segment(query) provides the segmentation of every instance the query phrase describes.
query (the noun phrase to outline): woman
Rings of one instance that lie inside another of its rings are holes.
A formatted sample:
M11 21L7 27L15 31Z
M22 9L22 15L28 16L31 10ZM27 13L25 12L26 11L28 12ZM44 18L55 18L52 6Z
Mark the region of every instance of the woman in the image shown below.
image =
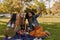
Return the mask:
M26 15L26 19L28 19L28 22L31 29L30 35L33 36L38 39L38 38L41 39L38 37L47 36L48 33L44 31L43 30L41 26L39 24L37 20L38 17L41 16L42 12L42 9L40 9L38 14L34 15L36 14L32 11L27 12ZM34 40L36 40L35 38Z
M18 30L25 30L25 21L24 14L22 13L18 13L20 14L17 14L16 22L16 26L14 27L19 28L17 27L21 28Z
M26 12L26 17L25 15L26 18L24 19L28 19L28 21L29 25L32 30L35 29L33 28L39 25L39 24L37 20L38 17L41 16L42 13L41 12L35 15L35 13L34 12L30 10L31 11ZM41 11L42 11L42 10L41 9Z
M12 38L15 34L14 27L15 27L16 17L17 14L13 13L15 14L12 14L10 21L9 21L6 29L5 30L5 37L6 35L5 40L8 40Z
M17 14L16 23L15 29L17 29L17 32L15 36L16 39L23 39L22 35L25 36L24 34L25 30L26 25L25 27L25 20L24 15L21 11L21 13Z
M14 28L16 19L16 15L18 14L13 13L15 14L12 14L10 21L9 21L7 26L10 27Z

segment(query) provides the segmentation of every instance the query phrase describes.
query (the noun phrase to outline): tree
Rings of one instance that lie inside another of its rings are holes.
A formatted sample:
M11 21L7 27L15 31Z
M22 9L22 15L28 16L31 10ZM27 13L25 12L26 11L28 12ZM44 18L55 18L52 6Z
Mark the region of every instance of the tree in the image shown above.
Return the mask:
M60 2L55 2L55 3L51 9L52 13L56 14L59 13L60 13Z
M5 0L4 3L4 4L7 8L8 12L12 13L13 12L19 12L21 10L22 6L20 0Z
M44 3L41 3L36 0L33 0L34 2L36 4L34 5L30 3L32 0L4 0L3 3L0 7L1 10L0 11L2 11L2 12L8 12L8 13L12 13L12 12L20 12L20 10L22 10L25 7L25 5L27 5L27 7L29 7L30 9L34 9L37 10L37 6L43 8L43 10L45 10L45 6ZM27 3L27 2L29 2ZM2 6L3 5L3 7ZM24 2L24 3L23 3ZM29 4L28 4L29 3ZM24 4L25 4L25 5ZM36 5L37 5L37 6Z
M8 11L6 6L5 5L1 3L0 6L0 13L5 12L7 12Z

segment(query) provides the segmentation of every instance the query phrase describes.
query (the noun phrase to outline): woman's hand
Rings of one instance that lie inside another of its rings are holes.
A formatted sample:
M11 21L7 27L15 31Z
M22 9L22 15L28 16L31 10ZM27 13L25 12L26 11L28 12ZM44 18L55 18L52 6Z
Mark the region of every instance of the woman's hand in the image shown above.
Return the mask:
M34 25L36 24L32 23L33 26L36 26Z
M43 10L44 9L40 8L39 9L38 13L41 14L42 14Z

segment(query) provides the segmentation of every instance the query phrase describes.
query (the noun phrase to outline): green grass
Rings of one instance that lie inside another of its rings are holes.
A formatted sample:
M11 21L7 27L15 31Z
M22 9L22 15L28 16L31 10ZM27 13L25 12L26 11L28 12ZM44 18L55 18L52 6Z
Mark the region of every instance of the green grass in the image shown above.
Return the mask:
M0 35L3 35L4 34L4 30L6 26L6 24L0 24Z
M45 39L46 40L60 40L60 23L54 23L50 24L42 23L44 24L40 24L43 26L44 30L48 30L51 34L50 36Z
M0 38L0 40L5 40L2 38Z
M41 24L44 30L48 30L51 34L50 36L45 38L44 40L60 40L60 23L49 23L51 24L47 23L41 23L40 26ZM4 35L4 32L3 31L6 26L6 23L2 22L0 22L5 24L0 24L0 35ZM0 40L3 40L3 38L0 38Z

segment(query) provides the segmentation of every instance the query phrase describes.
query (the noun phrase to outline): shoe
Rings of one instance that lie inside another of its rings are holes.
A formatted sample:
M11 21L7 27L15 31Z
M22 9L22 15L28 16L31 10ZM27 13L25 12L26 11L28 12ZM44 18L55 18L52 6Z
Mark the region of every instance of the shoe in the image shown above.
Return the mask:
M11 39L11 37L8 37L8 39Z
M37 39L40 40L42 40L42 38Z
M38 40L38 38L34 38L36 39L32 39L34 40Z
M50 32L46 31L45 31L48 37L49 35L50 37Z

